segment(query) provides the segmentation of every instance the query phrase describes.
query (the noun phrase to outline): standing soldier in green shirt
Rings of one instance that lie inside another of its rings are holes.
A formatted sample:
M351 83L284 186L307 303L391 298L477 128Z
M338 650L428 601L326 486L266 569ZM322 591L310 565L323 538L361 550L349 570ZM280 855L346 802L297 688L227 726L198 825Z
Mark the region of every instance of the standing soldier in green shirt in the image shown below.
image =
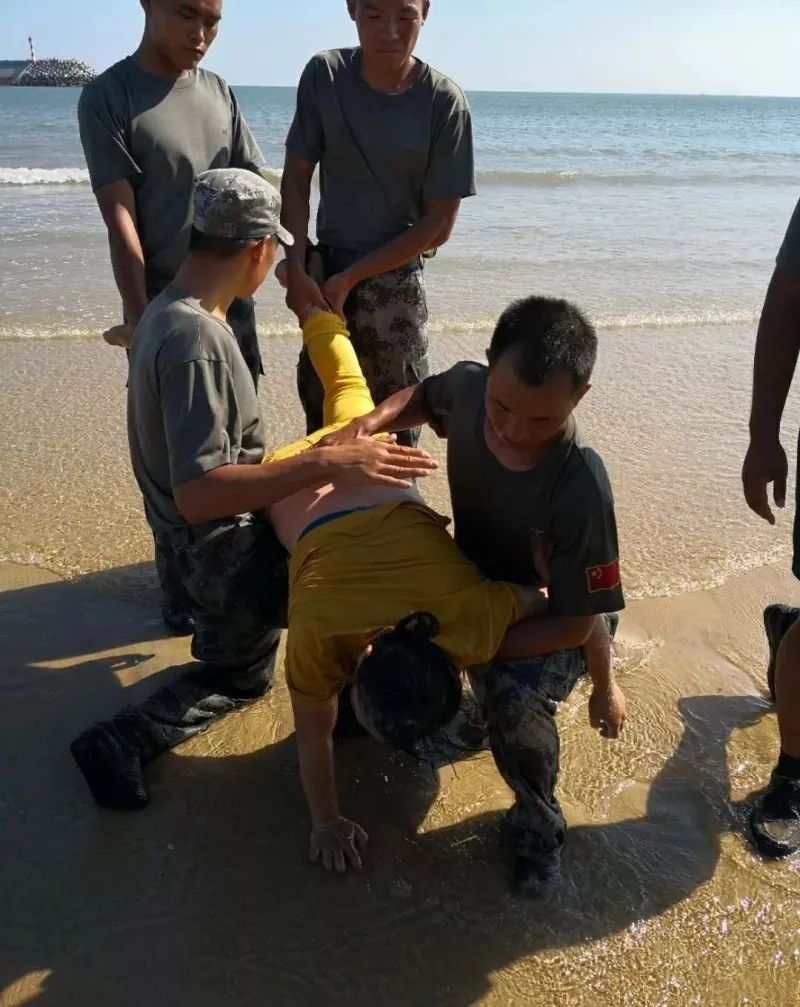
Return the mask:
M170 283L188 252L191 227L193 181L197 175L211 168L237 167L259 172L265 162L227 84L214 73L197 68L218 34L223 0L140 0L145 14L144 34L136 53L111 67L83 90L78 109L80 134L93 188L108 234L113 273L122 301L125 320L133 331L149 303ZM191 606L174 572L174 559L166 541L154 531L156 560L163 593L163 620L173 632L192 633ZM234 301L227 316L253 380L257 384L261 363L252 299Z
M475 194L471 120L465 96L456 83L412 55L430 8L429 0L348 0L348 9L358 31L360 47L319 53L307 64L299 83L296 114L287 141L282 189L284 226L298 239L289 253L289 302L327 307L344 316L372 395L376 401L427 377L427 312L422 267L423 255L448 241L463 198ZM317 236L327 278L321 289L306 271L311 178L319 164L321 197L317 223ZM322 426L322 389L305 352L298 367L298 388L310 432ZM401 434L406 443L417 444L419 430Z
M756 344L749 446L743 469L743 485L746 502L757 515L774 525L775 518L768 499L768 488L772 486L775 506L785 507L789 464L781 440L781 421L800 353L800 207L798 203L780 250L762 313ZM770 605L763 614L770 655L767 677L770 693L776 705L781 751L766 791L752 806L749 819L754 843L763 857L784 858L800 851L800 608L784 605ZM795 510L793 573L800 578L800 506ZM800 504L800 479L795 490Z

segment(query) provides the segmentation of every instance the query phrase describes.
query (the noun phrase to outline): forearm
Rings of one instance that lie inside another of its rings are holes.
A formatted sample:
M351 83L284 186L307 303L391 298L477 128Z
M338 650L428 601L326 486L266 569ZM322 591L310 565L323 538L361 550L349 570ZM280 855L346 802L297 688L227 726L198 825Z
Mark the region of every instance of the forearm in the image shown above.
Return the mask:
M286 250L287 263L290 269L305 272L310 214L310 201L311 177L299 176L286 163L281 184L282 207L281 224L294 236L294 244Z
M317 827L329 824L336 821L340 815L336 791L333 742L332 736L328 734L324 736L310 737L298 737L298 749L301 781L308 805L313 826Z
M336 795L333 740L332 736L338 709L338 702L336 698L320 704L308 704L295 692L291 691L299 758L301 781L309 807L314 828L336 822L339 816L338 800Z
M266 465L225 465L194 479L178 485L173 490L177 507L189 524L200 524L230 516L269 509L276 502L300 490L322 481L330 475L331 468L326 459L326 448L310 450L285 460Z
M546 655L560 651L576 649L584 646L589 638L593 625L593 617L557 617L548 615L540 618L526 619L511 627L507 632L495 656L498 660L518 660Z
M147 306L144 255L139 237L135 230L124 231L114 228L108 231L111 264L116 285L122 301L126 321L135 328Z
M608 689L614 680L612 664L611 640L604 617L598 616L595 620L589 637L583 647L584 660L587 671L595 689L601 690Z
M760 322L756 345L750 427L751 437L758 440L778 440L781 421L800 352L800 281L776 270L770 284Z
M362 419L371 434L386 433L406 430L427 424L431 418L427 408L421 384L400 390L391 396Z
M439 213L430 213L423 216L412 228L375 251L359 259L345 271L353 286L365 280L405 266L416 259L425 251L440 244L443 236L449 235L453 221Z

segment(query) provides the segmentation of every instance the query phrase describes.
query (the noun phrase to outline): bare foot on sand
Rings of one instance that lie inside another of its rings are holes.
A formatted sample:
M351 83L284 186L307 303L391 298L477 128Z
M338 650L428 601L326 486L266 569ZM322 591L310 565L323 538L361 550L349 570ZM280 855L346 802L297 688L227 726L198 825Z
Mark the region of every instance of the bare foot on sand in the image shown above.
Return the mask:
M110 328L103 333L103 338L109 345L129 349L132 343L133 337L133 327L128 324L120 324Z

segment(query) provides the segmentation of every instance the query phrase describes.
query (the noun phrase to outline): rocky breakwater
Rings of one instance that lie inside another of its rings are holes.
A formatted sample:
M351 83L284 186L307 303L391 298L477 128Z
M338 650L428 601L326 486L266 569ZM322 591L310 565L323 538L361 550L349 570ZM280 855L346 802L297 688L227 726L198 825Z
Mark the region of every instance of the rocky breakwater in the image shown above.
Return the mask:
M65 87L73 87L82 86L93 80L98 74L88 65L78 60L43 59L31 63L18 79L18 86Z

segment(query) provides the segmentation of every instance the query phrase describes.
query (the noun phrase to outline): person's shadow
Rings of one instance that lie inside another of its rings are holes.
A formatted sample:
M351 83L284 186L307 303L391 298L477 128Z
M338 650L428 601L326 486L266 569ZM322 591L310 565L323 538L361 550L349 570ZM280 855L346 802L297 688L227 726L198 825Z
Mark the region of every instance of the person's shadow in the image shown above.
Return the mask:
M68 756L67 743L92 715L112 712L127 697L114 675L126 654L74 662L82 631L61 634L54 623L78 619L93 600L79 583L0 594L0 616L37 612L43 620L40 634L7 634L13 659L2 675L3 702L0 710L3 938L0 942L0 1002L50 1005L265 1005L273 1007L324 1007L328 1004L465 1007L485 997L492 973L540 951L564 949L618 932L689 897L715 873L722 834L741 825L727 792L726 746L733 729L754 722L768 707L757 697L700 696L679 701L683 738L649 790L645 814L618 823L581 825L570 828L566 856L567 889L561 900L544 905L517 901L507 894L507 853L500 839L499 814L485 815L417 834L440 790L432 771L367 740L343 743L339 748L340 788L347 811L372 830L369 862L364 874L340 880L306 862L307 815L299 785L294 739L283 736L275 709L285 712L285 696L269 697L206 737L159 761L149 774L153 803L145 812L123 815L96 810ZM117 627L106 627L117 648L130 646L127 667L148 655L132 624L141 608L116 605ZM99 649L88 627L85 652ZM238 744L251 754L232 754ZM463 762L460 777L474 768Z

